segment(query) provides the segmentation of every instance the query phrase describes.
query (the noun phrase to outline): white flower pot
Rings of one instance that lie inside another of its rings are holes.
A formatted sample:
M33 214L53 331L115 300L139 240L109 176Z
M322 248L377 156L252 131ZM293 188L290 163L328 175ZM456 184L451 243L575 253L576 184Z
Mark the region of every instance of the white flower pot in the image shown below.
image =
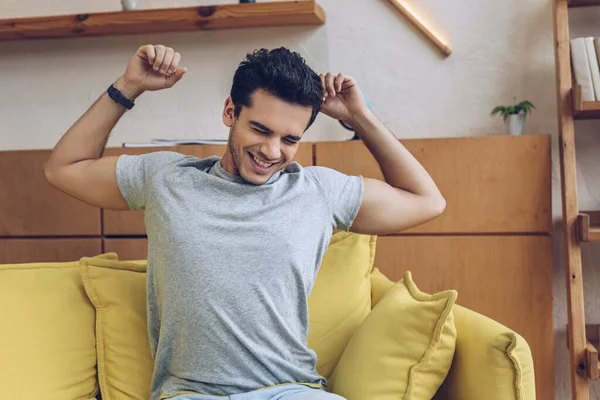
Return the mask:
M509 134L515 136L522 135L523 133L525 121L525 116L522 114L511 114L508 118L507 122Z
M138 1L139 0L121 0L122 6L124 11L134 10L137 9Z

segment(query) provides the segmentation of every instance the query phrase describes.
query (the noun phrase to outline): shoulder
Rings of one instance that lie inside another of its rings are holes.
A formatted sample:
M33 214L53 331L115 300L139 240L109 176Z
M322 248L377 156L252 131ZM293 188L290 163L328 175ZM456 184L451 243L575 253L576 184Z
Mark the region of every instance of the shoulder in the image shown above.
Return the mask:
M329 181L334 180L346 180L349 176L338 171L327 167L317 166L311 166L304 168L304 170L308 177L309 177L317 182Z

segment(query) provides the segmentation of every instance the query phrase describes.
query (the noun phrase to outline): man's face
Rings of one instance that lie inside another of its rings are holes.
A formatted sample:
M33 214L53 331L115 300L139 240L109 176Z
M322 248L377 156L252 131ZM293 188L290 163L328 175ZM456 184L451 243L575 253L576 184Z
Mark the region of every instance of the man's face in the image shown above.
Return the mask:
M228 147L222 161L222 166L227 172L238 175L250 183L258 185L266 183L273 174L283 169L293 160L298 148L298 143L304 132L312 114L312 108L287 103L280 99L261 90L256 90L252 96L251 107L243 107L238 118L234 117L234 106L230 97L226 101L223 116L223 121L230 129Z

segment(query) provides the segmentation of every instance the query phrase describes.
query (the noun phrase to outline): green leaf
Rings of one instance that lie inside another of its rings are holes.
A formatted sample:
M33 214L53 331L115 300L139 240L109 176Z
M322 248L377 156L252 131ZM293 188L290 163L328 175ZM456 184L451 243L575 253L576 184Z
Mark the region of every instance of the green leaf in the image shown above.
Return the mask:
M491 113L492 116L497 115L499 114L504 115L506 111L506 107L504 106L498 106L494 108Z

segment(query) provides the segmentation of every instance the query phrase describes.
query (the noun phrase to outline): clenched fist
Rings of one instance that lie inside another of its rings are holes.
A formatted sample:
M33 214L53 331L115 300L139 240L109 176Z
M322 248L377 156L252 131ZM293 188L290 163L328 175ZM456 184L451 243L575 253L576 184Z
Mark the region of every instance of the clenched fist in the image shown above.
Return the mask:
M120 90L128 97L132 99L138 96L146 90L154 91L169 88L175 85L183 76L188 70L184 67L180 67L181 55L173 50L172 48L161 45L144 45L138 49L136 53L129 62L124 75L120 78L115 86Z

